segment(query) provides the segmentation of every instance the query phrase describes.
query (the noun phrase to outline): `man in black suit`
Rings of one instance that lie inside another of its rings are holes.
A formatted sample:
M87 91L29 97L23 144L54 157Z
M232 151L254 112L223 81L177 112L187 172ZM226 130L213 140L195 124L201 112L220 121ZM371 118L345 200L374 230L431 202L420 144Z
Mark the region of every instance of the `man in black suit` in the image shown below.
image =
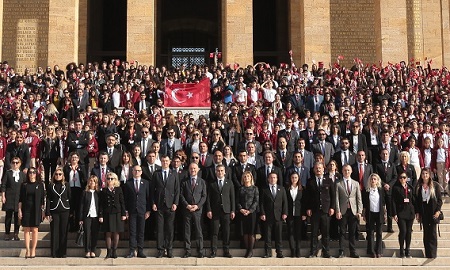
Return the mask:
M375 164L374 172L378 174L382 180L382 186L384 189L386 196L387 224L387 232L393 233L392 220L392 204L391 206L392 199L391 194L392 196L392 188L397 180L397 171L396 166L389 161L389 151L386 149L382 149L380 155L381 159L381 163Z
M365 134L364 136L361 132L361 128L359 123L358 122L354 122L351 129L351 133L346 136L349 140L350 145L349 146L350 151L351 151L356 154L359 150L363 150L366 154L369 161L371 161L370 151L369 153Z
M362 149L357 152L357 162L352 165L352 173L351 178L356 181L359 182L361 191L365 190L366 188L370 186L369 180L369 176L373 173L373 169L372 165L367 162L365 153Z
M146 163L145 161L142 165L142 175L144 179L152 179L153 174L156 170L161 169L161 166L157 165L156 162L156 152L152 150L151 150L147 153L146 158Z
M136 145L139 145L141 150L141 158L143 159L147 156L148 152L152 149L152 145L155 141L151 138L150 134L149 129L148 127L143 127L141 130L141 134L140 139L137 140Z
M207 191L206 182L197 175L199 170L198 164L192 163L189 166L189 177L183 180L181 184L180 196L181 206L184 210L185 252L183 258L187 258L191 256L191 226L193 225L195 234L197 238L198 258L204 258L203 241L203 236L201 224L202 211L207 197Z
M285 129L279 131L278 134L278 140L282 137L286 139L287 144L287 148L289 152L294 152L295 150L297 141L299 137L297 131L293 130L293 122L291 118L287 118L285 122Z
M219 150L216 150L213 155L213 163L209 166L205 168L203 168L202 172L202 176L206 182L215 182L217 181L216 172L216 167L220 165L225 165L223 153ZM232 179L232 175L231 168L227 167L225 167L225 173L226 171L225 177L226 179L231 181Z
M310 151L304 148L307 146L304 138L299 138L297 142L297 152L299 152L302 154L303 160L303 165L308 171L312 171L312 169L314 165L314 154Z
M179 202L180 186L178 174L176 171L170 169L170 160L168 156L161 156L161 163L162 167L153 174L153 178L151 183L152 203L152 208L155 213L156 211L157 219L157 246L158 252L157 257L160 258L164 255L164 250L167 250L167 257L173 258L173 254L172 249L173 249L174 227L175 213Z
M340 129L340 133L342 136L346 136L350 134L351 132L351 125L350 114L351 114L349 110L345 110L343 113L343 120L339 122Z
M314 154L319 153L321 153L324 157L325 164L328 164L335 153L333 145L329 142L326 141L326 135L327 137L325 130L321 129L320 128L317 132L318 136L318 140L317 142L312 144L312 151Z
M107 165L112 168L115 169L118 167L122 158L122 150L119 149L115 147L117 141L115 135L113 134L109 134L106 138L106 142L107 146L105 150L108 154L108 161Z
M254 142L249 142L247 145L247 162L250 164L254 165L256 169L257 169L263 165L264 164L264 160L263 159L256 151L256 146ZM246 150L239 150L239 152L244 151Z
M255 185L261 190L267 187L268 186L268 182L267 182L269 174L273 172L278 175L277 176L278 185L282 186L283 184L283 173L281 168L275 166L273 162L274 161L274 157L273 152L267 150L264 154L264 165L257 169L257 177Z
M293 108L295 109L298 114L303 113L306 103L306 98L304 94L304 90L303 86L297 85L295 85L294 90L294 94L291 95L289 101L291 103Z
M244 135L245 135L245 139L238 143L238 151L244 150L248 148L247 147L248 143L253 142L255 145L256 149L256 153L258 153L258 154L262 152L262 148L261 144L257 141L255 139L255 135L252 129L246 129Z
M198 165L202 168L208 167L212 165L213 163L213 155L212 155L208 153L208 146L205 142L201 142L200 144L199 142L199 161Z
M342 167L347 164L352 165L356 162L356 158L354 153L353 152L349 150L349 139L345 137L341 137L341 151L336 152L333 156L333 160L335 160L337 164L338 170L340 172L342 171Z
M378 152L381 152L382 149L387 149L389 153L389 162L396 165L399 164L399 152L398 147L390 143L391 142L391 138L389 132L390 131L385 130L381 132L381 143L378 148ZM379 163L380 162L379 158L375 163Z
M89 143L89 133L83 130L83 124L81 119L75 119L75 131L69 132L66 140L66 144L69 153L75 151L77 152L80 158L80 162L85 166L86 170L88 170L89 158L88 154L87 147ZM86 171L86 175L89 173Z
M4 162L6 171L7 170L11 168L11 163L14 158L19 158L21 161L20 170L26 173L28 169L30 166L30 153L28 145L24 142L24 138L22 134L17 134L15 142L10 143L6 146L5 163Z
M306 213L311 219L311 233L312 231L309 258L317 257L318 251L318 239L319 229L322 236L321 240L322 244L322 256L325 258L330 258L331 256L329 252L329 230L330 218L334 213L336 201L335 185L331 179L327 177L324 177L324 164L320 162L316 162L314 166L314 175L308 182L305 190L306 200Z
M287 167L291 166L292 162L292 158L293 152L289 151L287 147L287 141L285 137L282 137L278 138L278 147L275 156L276 160L275 161L276 166L277 166L283 169L283 173Z
M149 180L141 178L142 172L141 166L135 165L132 170L133 178L126 182L124 186L124 198L126 211L129 222L129 247L130 251L126 258L130 258L135 257L135 251L137 247L137 257L142 258L146 258L146 256L143 252L144 242L145 220L150 217L151 203Z
M263 223L263 231L265 242L265 251L263 258L272 257L272 251L271 247L272 237L272 229L274 229L275 235L275 242L277 258L283 258L282 249L282 223L286 220L288 213L288 203L285 189L280 185L276 184L280 181L277 179L278 175L274 172L271 172L268 177L268 186L262 189L260 196L260 211L261 215L260 218Z
M225 178L225 165L218 165L215 170L217 181L207 183L207 195L206 206L207 216L211 221L211 258L216 257L218 242L219 226L222 231L222 237L224 257L233 258L229 251L230 239L230 222L235 218L235 191L233 183L230 179Z
M238 157L239 162L234 165L231 170L232 170L232 179L235 190L236 192L242 186L241 182L243 173L245 171L249 171L253 174L253 179L256 179L256 170L255 166L247 162L248 158L248 155L246 151L243 151L239 152Z
M297 152L293 154L293 163L291 166L287 167L284 176L284 184L287 188L290 184L290 175L295 172L299 174L300 178L300 183L305 189L308 180L310 179L310 170L306 168L303 164L303 158L301 152Z
M151 103L146 100L146 95L145 91L144 91L140 93L140 100L135 103L134 106L135 110L139 113L142 111L146 111L148 115L150 112L151 114Z
M176 155L171 161L171 169L178 174L178 177L180 181L188 176L188 171L183 168L182 165L181 157L180 157Z
M173 127L169 127L167 130L167 139L163 139L160 144L160 148L159 152L161 155L165 155L169 156L172 160L175 153L175 152L181 149L182 149L182 143L180 139L176 138L175 137L175 131Z
M305 149L309 151L311 151L312 147L311 149L312 144L316 142L317 140L316 129L315 125L315 121L312 117L308 119L307 124L307 128L299 133L301 139L302 138L303 138L305 142Z
M112 168L107 165L108 161L108 154L105 152L100 152L98 158L98 165L92 168L90 175L96 175L99 180L99 185L100 189L106 188L106 177L107 173L112 172L114 172L113 168Z

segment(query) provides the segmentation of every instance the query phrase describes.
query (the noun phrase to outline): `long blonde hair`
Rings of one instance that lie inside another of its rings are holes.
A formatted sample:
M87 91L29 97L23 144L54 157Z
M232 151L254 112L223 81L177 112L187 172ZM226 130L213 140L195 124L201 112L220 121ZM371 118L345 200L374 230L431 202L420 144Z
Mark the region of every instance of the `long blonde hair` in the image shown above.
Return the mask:
M429 179L427 184L429 188L430 192L430 198L435 199L436 199L436 192L434 182L432 178L431 177L431 173L430 169L426 168L423 168L421 172L421 174L425 172L427 172L429 176ZM417 185L416 186L416 196L418 196L420 191L420 189L424 183L423 180L422 176L421 176L418 181Z

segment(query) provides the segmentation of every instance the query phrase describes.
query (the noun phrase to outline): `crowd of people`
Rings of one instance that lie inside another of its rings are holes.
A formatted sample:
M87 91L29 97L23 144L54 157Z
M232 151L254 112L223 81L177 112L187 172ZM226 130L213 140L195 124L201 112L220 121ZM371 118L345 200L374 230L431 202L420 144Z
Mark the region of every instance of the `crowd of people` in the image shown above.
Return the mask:
M365 65L357 58L351 68L343 67L338 60L327 68L317 64L297 66L292 62L278 67L263 63L245 67L229 66L156 67L118 61L82 64L69 63L63 70L58 66L28 70L19 75L5 60L0 69L1 112L0 161L2 208L6 213L4 240L19 240L19 223L24 227L27 258L35 258L39 225L46 217L51 223L51 257L67 257L67 234L83 225L85 257L95 257L99 237L106 240L107 258L116 258L120 234L129 233L129 252L126 258L144 257L144 239L157 239L157 257L173 257L174 237L184 241L185 257L191 256L191 246L196 248L198 257L206 256L203 235L211 240L209 257L215 257L222 239L223 256L231 258L230 237L240 239L246 250L245 257L252 257L256 234L261 234L264 245L264 257L272 257L272 240L275 240L276 257L283 258L283 238L288 241L292 257L300 257L300 242L310 241L309 257L331 257L329 241L339 241L338 257L345 257L344 242L348 233L349 256L359 258L355 242L361 239L359 220L365 219L367 236L367 255L376 258L383 256L382 243L383 223L388 233L393 233L393 219L399 226L399 257L411 257L410 244L414 220L422 224L425 257L437 257L437 225L442 218L442 197L448 197L449 137L450 104L448 100L450 73L447 68L433 69L429 60L424 67L409 63ZM178 83L196 82L206 77L211 80L211 109L208 115L198 116L164 107L164 83L166 79ZM307 235L308 222L311 234Z

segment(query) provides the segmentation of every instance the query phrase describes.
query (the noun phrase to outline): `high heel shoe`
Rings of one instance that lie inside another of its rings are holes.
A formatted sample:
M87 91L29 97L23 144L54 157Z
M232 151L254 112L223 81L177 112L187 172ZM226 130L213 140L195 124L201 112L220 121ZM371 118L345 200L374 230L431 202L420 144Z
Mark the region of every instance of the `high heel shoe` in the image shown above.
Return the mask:
M29 256L29 251L26 251L25 258L26 259L27 259L31 256Z

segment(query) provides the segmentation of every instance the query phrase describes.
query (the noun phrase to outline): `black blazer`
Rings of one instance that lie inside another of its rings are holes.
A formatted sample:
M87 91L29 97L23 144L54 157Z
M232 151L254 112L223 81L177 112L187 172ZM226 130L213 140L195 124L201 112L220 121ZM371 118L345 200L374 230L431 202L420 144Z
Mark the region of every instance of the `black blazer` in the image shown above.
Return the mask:
M324 213L328 213L329 209L335 209L336 204L336 200L335 183L328 177L325 174L322 179L322 183L321 187L318 186L316 180L316 176L312 176L309 180L306 187L305 192L305 200L306 204L305 206L307 210L311 210L313 213L321 211Z
M288 217L306 215L306 210L304 206L303 201L304 201L303 190L299 190L298 189L296 198L294 201L293 199L290 192L290 187L286 187L286 191L288 207ZM295 207L295 213L294 210L294 205Z
M342 172L342 162L343 162L341 158L342 153L342 149L341 151L339 151L334 154L332 159L336 161L337 163L338 171L341 172ZM356 161L356 156L350 149L349 151L348 164L351 165L353 165Z
M282 215L288 215L288 203L285 189L281 186L277 184L277 190L275 198L273 198L271 191L269 186L262 189L260 193L260 214L266 216L266 222L270 223L282 220Z
M88 155L87 146L89 143L89 136L87 132L83 130L78 137L75 131L70 132L67 137L66 142L66 146L68 147L68 151L69 153L75 151L77 152L80 157L80 160L82 160Z
M262 165L261 167L257 169L257 178L255 181L255 185L261 190L264 188L268 187L267 174L265 165ZM275 172L277 175L278 179L277 184L280 186L284 185L283 184L283 173L282 169L272 164L271 168L271 172Z
M213 217L220 214L224 212L224 213L228 214L235 211L235 189L233 183L230 179L224 179L223 184L222 191L219 187L218 181L212 182L207 183L207 191L206 210L207 212L211 211L213 213Z
M237 205L236 210L239 211L243 209L249 210L252 214L253 213L257 211L259 207L259 191L257 187L255 186L247 187L241 186L238 191L237 198Z
M41 158L44 159L56 159L60 157L60 140L58 137L54 140L53 140L52 144L50 144L49 139L42 139L39 145L39 147L41 154Z
M106 188L101 191L99 195L100 199L99 210L99 218L101 218L105 215L109 214L113 214L120 213L122 217L123 216L126 216L126 210L124 201L124 197L122 189L119 187L115 187L112 192L108 189L110 188Z
M163 180L163 171L159 170L154 173L150 186L151 190L152 205L155 204L159 210L164 204L166 208L170 209L173 204L178 205L179 203L180 188L179 175L177 172L169 168L167 178L165 182Z
M306 186L307 182L310 178L310 172L306 167L302 166L298 169L300 169L300 184L304 187ZM284 183L285 187L291 186L290 185L290 175L296 171L295 165L292 165L287 168L286 168L284 176Z
M386 207L386 195L385 191L383 187L378 187L380 188L377 188L380 198L379 203L380 211L377 217L376 217L379 222L382 223L384 222L384 218ZM372 216L370 214L370 203L369 199L370 191L368 192L365 188L362 192L362 198L364 213L367 225L369 223L375 222L369 218Z
M413 220L415 216L414 199L414 190L411 185L407 184L408 192L406 196L403 186L402 187L398 181L394 186L392 190L392 217L397 215L399 219L400 218L408 220ZM407 198L410 202L403 202Z
M182 179L180 194L180 198L183 209L187 212L190 212L185 208L189 205L197 205L198 207L197 212L202 212L203 205L206 203L207 195L207 189L205 180L197 176L196 179L196 184L194 189L192 186L191 176L189 176L183 180Z
M240 162L238 162L231 168L232 174L232 178L233 184L236 190L237 190L242 186L241 182L243 173L244 171L248 171L251 172L254 182L256 179L256 170L255 166L249 163L246 164L244 170Z
M34 195L34 203L29 210L27 207L27 187L28 183L23 183L21 186L19 202L23 203L22 204L22 213L27 212L36 213L36 215L34 215L34 224L39 224L43 221L41 213L42 213L42 209L45 205L45 191L44 184L42 183L37 184L36 189Z
M151 211L151 200L150 185L149 181L141 178L139 190L140 191L136 192L135 187L135 182L133 178L130 178L123 186L124 199L126 211L130 214L144 215L147 211Z
M390 148L389 157L389 162L393 163L394 164L398 164L399 162L399 152L398 147L391 144L389 144ZM380 153L383 148L383 147L382 143L378 145L378 153ZM381 162L380 158L377 154L378 162Z
M202 169L202 178L207 182L212 182L217 181L217 179L215 171L215 165L213 164L210 166ZM224 159L222 163L225 167L225 179L228 180L232 181L232 171L230 167L228 167L224 164L225 162L225 160Z
M431 212L433 216L437 211L441 211L441 208L443 203L439 183L435 182L434 181L435 194L435 198L430 198L431 208ZM416 199L415 212L419 214L423 222L424 217L423 219L424 212L423 205L422 200L423 202L422 195L422 186L418 186L417 188L416 195ZM425 217L429 219L427 220L432 220L432 217Z
M415 187L418 179L417 176L414 166L409 164L406 166L406 170L401 164L396 166L397 171L397 175L399 175L403 173L407 173L406 174L409 179L407 180L409 185L410 185L413 187Z
M284 173L286 168L292 165L293 153L293 152L286 151L284 162L281 156L281 152L280 151L276 151L275 156L274 164L278 167L282 168Z
M364 134L361 133L357 135L358 143L358 151L362 150L366 153L366 157L368 157L369 154L368 149L366 137ZM349 139L350 144L349 147L349 148L352 152L353 150L353 134L351 133L345 136Z
M102 181L101 174L101 169L99 165L98 165L94 167L93 167L90 174L93 175L97 176L99 182L99 186L101 189L102 185L101 179ZM105 172L105 174L109 172L114 172L114 170L108 166L107 165Z
M390 190L391 192L392 188L397 180L397 170L396 166L389 162L387 162L387 167L386 169L384 165L385 164L381 163L376 164L374 168L374 172L378 174L380 177L382 181L382 185L387 184L390 186Z
M147 179L152 179L153 177L153 175L156 171L161 169L161 166L154 164L154 169L153 173L151 172L149 167L148 164L147 160L142 160L141 169L142 167L142 178Z
M85 175L85 169L84 165L80 165L79 163L77 170L81 184L81 188L84 190L85 187L87 182L87 178ZM71 169L69 164L67 164L63 167L63 171L66 182L69 182ZM99 179L101 179L100 177ZM70 185L69 186L70 188Z
M99 192L97 191L92 192L88 191L83 191L82 195L81 200L79 215L79 220L84 220L87 216L89 212L92 199L93 198L94 198L95 208L97 212L97 218L99 214Z
M16 142L13 142L8 144L6 148L5 163L5 169L10 169L11 167L11 160L15 157L16 157L20 158L21 162L20 170L31 167L30 166L30 153L28 145L24 143L17 145Z
M49 216L51 215L51 212L60 212L69 211L70 209L71 190L68 182L61 186L61 190L58 192L58 183L50 183L46 189L47 195L46 215Z
M290 152L294 152L296 148L299 137L298 133L294 130L292 128L290 132L288 132L284 129L279 131L278 132L277 136L278 138L282 137L286 138L287 142L287 148L289 151Z
M121 149L114 147L114 148L112 152L112 157L108 159L107 165L112 168L117 168L115 167L119 166L120 162L122 159L122 155L123 153ZM106 149L102 149L107 152L108 150Z
M22 183L25 183L27 178L26 174L19 170L19 178L17 182L13 176L13 170L9 170L4 173L3 178L1 184L1 191L5 193L6 199L6 203L1 206L3 211L11 210L18 211L18 205Z

